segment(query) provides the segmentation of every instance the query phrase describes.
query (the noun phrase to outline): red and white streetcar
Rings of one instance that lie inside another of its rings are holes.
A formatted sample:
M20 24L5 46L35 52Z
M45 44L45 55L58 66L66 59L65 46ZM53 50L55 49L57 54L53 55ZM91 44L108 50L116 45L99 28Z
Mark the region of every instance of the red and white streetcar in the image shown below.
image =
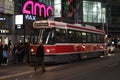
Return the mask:
M97 29L94 27L88 26L86 27L79 24L72 24L61 22L45 20L39 20L41 21L36 21L33 23L34 33L31 37L31 55L35 55L37 47L38 47L38 43L41 39L42 40L44 44L45 60L47 62L65 62L74 61L82 59L97 57L98 57L105 54L104 53L106 50L106 46L104 40L105 32L102 30Z

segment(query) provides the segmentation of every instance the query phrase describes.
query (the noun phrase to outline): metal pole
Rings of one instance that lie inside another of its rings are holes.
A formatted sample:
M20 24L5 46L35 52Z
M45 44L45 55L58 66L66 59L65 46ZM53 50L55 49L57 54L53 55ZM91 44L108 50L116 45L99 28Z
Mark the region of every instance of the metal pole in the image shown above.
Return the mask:
M25 43L26 31L25 20L25 15L23 13L23 23L24 35L23 33L24 37L24 43Z

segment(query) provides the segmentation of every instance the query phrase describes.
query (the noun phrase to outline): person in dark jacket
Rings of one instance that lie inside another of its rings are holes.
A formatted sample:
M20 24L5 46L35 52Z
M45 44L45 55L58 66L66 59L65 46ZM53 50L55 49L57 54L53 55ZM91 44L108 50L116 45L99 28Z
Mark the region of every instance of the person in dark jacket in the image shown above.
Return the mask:
M36 60L34 69L36 72L39 62L41 63L42 71L43 72L47 72L45 70L44 57L44 48L42 42L40 42L38 47L36 51Z
M3 45L1 43L0 48L0 65L1 65L3 58L3 54L2 56L3 52Z

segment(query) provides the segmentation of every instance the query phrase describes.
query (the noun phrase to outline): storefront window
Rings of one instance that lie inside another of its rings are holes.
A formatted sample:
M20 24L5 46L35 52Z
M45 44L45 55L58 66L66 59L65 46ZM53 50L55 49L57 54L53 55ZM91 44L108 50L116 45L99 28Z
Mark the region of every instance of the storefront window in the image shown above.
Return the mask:
M40 3L43 3L47 5L52 5L52 0L39 0Z
M8 16L6 15L0 14L0 29L8 29L9 27L8 28L9 24L8 22L9 22Z
M106 18L105 20L106 17L105 16L106 13L106 9L104 8L102 8L101 3L102 2L97 2L87 1L83 1L83 21L86 22L99 23L105 23Z
M54 13L55 17L61 17L61 0L54 0Z

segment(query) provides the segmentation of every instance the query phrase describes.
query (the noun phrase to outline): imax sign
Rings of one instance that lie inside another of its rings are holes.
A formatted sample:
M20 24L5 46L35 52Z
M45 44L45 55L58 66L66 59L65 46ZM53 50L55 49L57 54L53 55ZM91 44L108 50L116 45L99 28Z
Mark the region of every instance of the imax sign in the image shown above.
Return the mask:
M36 20L36 16L29 15L25 15L25 19L28 20L34 20L32 21Z

